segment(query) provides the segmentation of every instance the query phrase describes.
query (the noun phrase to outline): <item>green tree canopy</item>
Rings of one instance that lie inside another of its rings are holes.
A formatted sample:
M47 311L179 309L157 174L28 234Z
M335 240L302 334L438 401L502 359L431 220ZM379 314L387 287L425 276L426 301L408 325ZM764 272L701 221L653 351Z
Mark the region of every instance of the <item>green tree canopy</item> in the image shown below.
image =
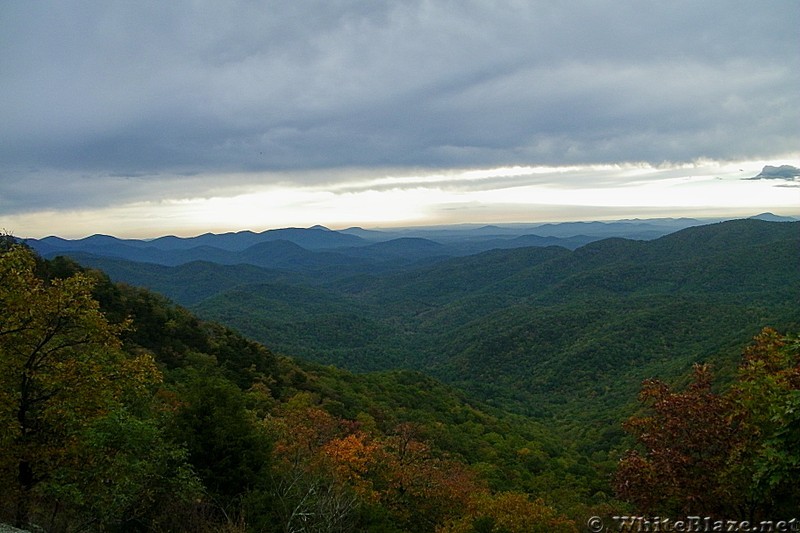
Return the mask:
M24 246L9 244L0 251L0 425L0 482L4 488L0 511L20 526L27 526L36 513L47 507L58 509L68 502L78 508L93 497L86 490L98 481L88 474L107 478L111 468L120 473L120 465L109 458L123 458L118 453L133 434L147 432L124 413L143 411L162 377L152 357L143 352L133 356L122 351L119 335L126 324L110 324L92 298L92 278L79 272L67 278L46 281L37 275L37 258ZM87 458L87 450L103 441L103 450ZM146 457L154 441L135 453ZM116 488L120 498L127 491L119 484ZM116 427L114 439L108 438L108 430Z

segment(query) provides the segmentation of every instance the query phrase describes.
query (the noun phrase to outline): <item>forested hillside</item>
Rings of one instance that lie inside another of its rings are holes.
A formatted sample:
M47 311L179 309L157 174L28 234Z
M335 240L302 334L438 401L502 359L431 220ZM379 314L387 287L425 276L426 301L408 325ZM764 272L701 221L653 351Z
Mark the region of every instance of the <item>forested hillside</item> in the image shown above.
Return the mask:
M2 434L0 518L23 527L35 525L49 531L103 530L220 531L467 531L475 521L516 521L550 531L576 531L574 522L567 517L605 508L608 495L591 496L608 487L607 476L585 469L577 452L539 422L491 409L417 372L397 371L361 376L327 367L301 366L221 326L200 320L152 292L113 283L99 271L87 271L67 259L44 261L6 239L0 252L0 302L4 310L0 324L0 363L2 367Z
M74 258L109 272L89 269L64 256L45 260L7 236L0 247L0 422L2 433L0 521L58 531L317 531L510 532L582 530L588 517L648 512L757 519L797 512L800 436L800 328L800 224L742 220L686 229L651 241L604 239L573 250L555 246L506 249L375 270L267 268L194 262L172 267L76 254ZM166 297L134 285L148 286L191 308L175 306Z
M360 372L399 368L420 369L497 406L540 417L555 419L582 432L599 420L607 432L610 422L634 407L632 400L641 380L652 376L675 377L687 374L695 361L713 361L724 379L731 378L740 348L765 325L794 331L800 323L800 270L798 266L800 223L748 219L691 227L648 242L616 238L596 241L572 251L561 247L530 247L494 250L395 270L315 272L304 269L261 270L247 265L226 266L197 262L172 268L76 255L78 259L107 271L114 279L153 288L203 316L226 324L283 353ZM587 442L597 443L597 435L586 435Z

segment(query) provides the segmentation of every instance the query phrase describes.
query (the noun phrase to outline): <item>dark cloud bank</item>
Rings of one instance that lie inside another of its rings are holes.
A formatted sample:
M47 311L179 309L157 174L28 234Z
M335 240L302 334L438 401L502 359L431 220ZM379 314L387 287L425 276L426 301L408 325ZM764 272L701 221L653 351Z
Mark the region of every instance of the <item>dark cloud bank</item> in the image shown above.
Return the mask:
M601 163L606 162L765 159L795 151L800 144L800 73L795 35L800 6L796 1L744 2L717 1L473 2L426 1L398 2L349 1L175 2L4 2L0 8L0 122L0 207L8 212L50 206L102 204L128 197L157 197L174 189L213 187L200 174L269 172L257 180L278 180L280 171L311 169L301 180L324 180L327 168L487 167L492 165Z

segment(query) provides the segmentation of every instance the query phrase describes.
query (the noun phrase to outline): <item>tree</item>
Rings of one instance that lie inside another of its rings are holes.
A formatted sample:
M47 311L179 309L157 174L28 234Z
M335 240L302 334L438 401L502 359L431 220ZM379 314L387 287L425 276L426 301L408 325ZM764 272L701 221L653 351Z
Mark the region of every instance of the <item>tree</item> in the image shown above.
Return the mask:
M298 530L315 531L351 531L367 526L386 527L390 524L405 531L432 532L447 520L460 515L474 495L487 490L470 468L455 460L436 453L428 443L417 440L413 424L400 424L393 435L371 434L357 422L337 418L312 404L312 398L300 393L264 421L276 436L273 497L278 514L276 525L286 531Z
M72 463L55 471L47 482L43 483L42 492L52 498L63 509L59 516L51 515L48 531L117 528L121 531L138 529L180 531L194 529L187 521L195 516L197 505L203 496L203 488L187 461L186 450L170 442L157 419L137 417L126 408L114 410L96 419L82 431L80 441L75 449Z
M400 434L389 438L386 445L387 453L387 477L388 487L382 496L387 506L400 523L410 531L432 531L440 524L451 518L460 514L474 495L488 490L468 466L447 457L436 456L429 444Z
M617 494L635 505L641 513L699 514L753 521L767 519L778 514L796 512L800 495L797 480L800 475L800 339L780 334L771 328L765 328L744 351L737 378L728 389L720 393L712 392L712 374L706 365L695 365L694 380L685 391L675 392L659 380L648 380L643 385L640 398L652 410L649 416L631 418L624 426L637 438L641 449L628 451L619 463L614 481Z
M354 424L336 418L313 404L313 397L300 392L264 420L264 426L275 438L274 457L275 461L271 474L269 497L272 504L272 529L283 531L345 532L354 530L358 525L358 515L362 497L348 482L355 480L362 489L367 488L362 477L373 449L360 437L351 434Z
M160 374L149 354L129 356L122 351L118 336L124 325L113 325L108 322L91 296L92 282L90 277L79 273L67 278L45 282L36 275L37 265L35 255L23 245L9 244L0 249L0 451L0 476L6 497L4 514L10 514L17 526L27 526L34 504L53 493L53 484L64 469L75 468L85 431L97 421L123 406L149 397L151 387L159 382Z
M732 386L729 394L737 417L742 419L740 446L734 450L731 460L730 476L746 482L749 488L747 501L749 518L764 518L795 512L800 501L800 488L797 482L800 477L800 338L782 334L771 328L765 328L744 352L736 383Z
M447 523L444 527L437 529L437 533L572 533L578 530L573 522L559 516L553 508L548 506L541 499L531 500L527 494L515 492L506 492L493 495L485 494L477 494L460 517Z
M731 451L738 445L737 420L731 417L732 405L728 399L711 391L712 374L708 365L694 365L694 381L683 391L676 392L660 380L645 380L640 395L640 400L651 407L652 415L631 418L623 426L634 435L644 451L631 450L620 461L615 477L615 488L619 496L633 503L642 511L648 513L699 513L720 516L734 516L729 504L738 498L735 488L723 483L719 476L726 468Z
M246 407L246 395L233 383L218 375L203 375L199 372L192 371L183 386L180 397L182 402L175 415L171 432L177 440L186 442L189 459L206 488L225 514L245 492L253 489L265 477L271 451L271 443L252 413ZM210 367L205 372L214 372Z

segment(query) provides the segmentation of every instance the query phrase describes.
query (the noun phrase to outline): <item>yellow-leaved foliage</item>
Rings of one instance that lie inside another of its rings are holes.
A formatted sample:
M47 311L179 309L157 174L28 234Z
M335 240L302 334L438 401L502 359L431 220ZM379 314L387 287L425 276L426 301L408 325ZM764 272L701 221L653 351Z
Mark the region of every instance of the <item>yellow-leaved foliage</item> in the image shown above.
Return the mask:
M91 293L93 282L89 276L79 273L65 279L45 280L38 276L36 259L31 251L21 245L12 245L0 250L0 430L0 483L5 487L2 507L14 514L16 523L26 523L30 508L38 496L36 488L58 469L78 468L77 453L82 430L94 421L121 407L123 403L145 395L162 377L151 356L143 354L132 357L122 352L119 335L126 324L113 325L108 322Z

